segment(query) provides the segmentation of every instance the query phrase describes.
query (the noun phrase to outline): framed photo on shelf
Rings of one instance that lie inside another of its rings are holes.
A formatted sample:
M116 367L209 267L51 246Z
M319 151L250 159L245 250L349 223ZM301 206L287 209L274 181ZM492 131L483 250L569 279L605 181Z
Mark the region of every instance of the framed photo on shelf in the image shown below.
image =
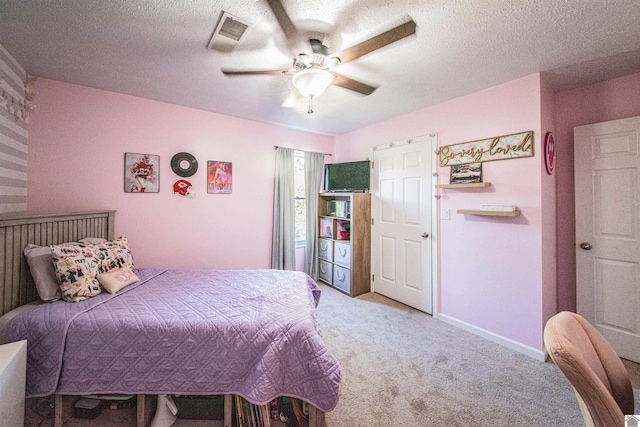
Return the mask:
M127 193L158 193L160 189L159 182L159 177L160 155L137 153L125 153L124 162L124 191Z
M471 163L455 165L451 165L450 176L450 184L455 184L478 183L482 182L482 162L477 162L475 163Z

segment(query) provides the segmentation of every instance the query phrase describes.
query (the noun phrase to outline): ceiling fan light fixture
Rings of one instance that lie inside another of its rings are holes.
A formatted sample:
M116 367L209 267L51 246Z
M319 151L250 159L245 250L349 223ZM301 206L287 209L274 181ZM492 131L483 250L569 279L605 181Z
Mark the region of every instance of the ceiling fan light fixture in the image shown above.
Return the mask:
M292 83L298 90L300 94L310 99L315 98L323 94L326 90L333 82L335 78L333 74L326 69L314 68L310 68L301 71L295 74L292 79Z

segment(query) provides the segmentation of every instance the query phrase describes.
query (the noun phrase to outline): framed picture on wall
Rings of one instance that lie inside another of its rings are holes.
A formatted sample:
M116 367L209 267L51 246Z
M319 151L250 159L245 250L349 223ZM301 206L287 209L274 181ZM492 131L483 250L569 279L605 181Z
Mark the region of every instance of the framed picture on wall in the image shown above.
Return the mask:
M124 164L124 191L127 193L158 193L160 188L159 183L159 177L160 155L137 153L125 153Z
M232 194L232 162L214 161L207 161L207 193L212 194Z
M476 163L471 163L456 165L451 165L450 176L450 184L474 183L482 182L482 165L481 161Z

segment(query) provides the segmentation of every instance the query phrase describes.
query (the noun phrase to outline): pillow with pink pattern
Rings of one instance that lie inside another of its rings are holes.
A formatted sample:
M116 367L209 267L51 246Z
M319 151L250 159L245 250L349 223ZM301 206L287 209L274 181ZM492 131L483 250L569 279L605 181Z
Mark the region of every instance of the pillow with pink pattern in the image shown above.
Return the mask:
M140 280L130 267L126 267L117 270L105 273L99 274L97 278L99 282L107 292L113 294L125 287Z

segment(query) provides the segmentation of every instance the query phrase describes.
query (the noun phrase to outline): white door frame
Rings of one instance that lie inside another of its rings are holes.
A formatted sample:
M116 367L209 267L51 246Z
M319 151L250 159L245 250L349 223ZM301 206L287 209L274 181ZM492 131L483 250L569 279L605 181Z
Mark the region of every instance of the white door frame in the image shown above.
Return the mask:
M370 158L373 162L374 156L374 151L419 142L426 142L427 148L431 154L431 167L432 173L430 186L433 199L431 206L432 210L431 215L431 234L430 238L431 244L431 278L432 300L432 317L437 319L439 314L438 285L438 245L439 230L438 225L439 200L436 198L437 170L437 152L438 148L437 133L427 135L376 146L372 147ZM371 281L371 291L375 293L375 282ZM373 266L373 251L371 251L372 255L371 262Z

